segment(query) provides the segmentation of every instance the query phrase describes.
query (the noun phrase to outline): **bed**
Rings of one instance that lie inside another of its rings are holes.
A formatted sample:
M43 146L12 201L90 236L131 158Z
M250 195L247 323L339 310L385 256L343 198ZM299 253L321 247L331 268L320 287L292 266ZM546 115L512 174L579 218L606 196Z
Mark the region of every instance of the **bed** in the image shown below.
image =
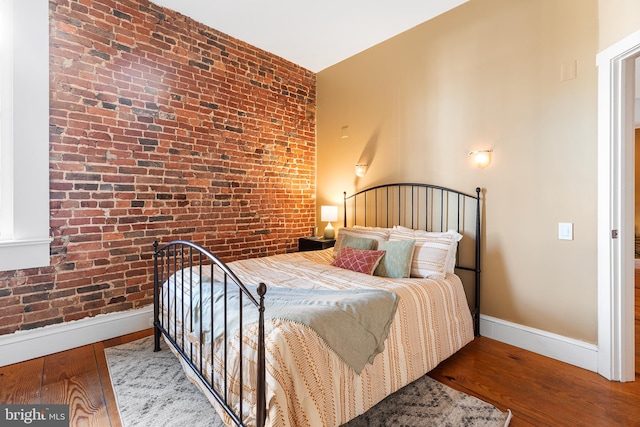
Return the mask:
M161 246L154 243L154 346L159 351L162 338L179 359L190 379L203 391L226 425L259 426L339 426L363 413L390 394L422 376L472 340L478 333L480 274L480 188L473 195L430 184L403 183L377 186L343 197L344 220L333 248L316 251L292 253L224 263L209 251L190 241L174 241Z

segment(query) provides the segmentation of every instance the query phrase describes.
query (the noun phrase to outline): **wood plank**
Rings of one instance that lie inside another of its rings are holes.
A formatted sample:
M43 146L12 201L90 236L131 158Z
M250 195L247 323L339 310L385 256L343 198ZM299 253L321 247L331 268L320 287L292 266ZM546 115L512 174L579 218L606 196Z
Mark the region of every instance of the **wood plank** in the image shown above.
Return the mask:
M75 349L46 356L44 363L42 387L42 403L61 404L70 404L70 425L80 427L100 427L110 425L104 423L109 420L97 366L96 357L92 345L87 345Z
M103 341L104 348L115 346L134 341L148 336L153 335L153 328L149 328L144 330L125 335L123 336L117 337Z
M94 344L94 350L97 360L97 367L104 396L107 413L111 427L122 427L121 419L120 419L115 395L113 389L106 359L104 352L105 346L103 342Z
M24 362L0 367L0 403L25 404L37 404L41 403L41 397L40 393L41 387L44 358L37 358Z
M635 272L635 369L636 377L640 377L640 269L636 269Z

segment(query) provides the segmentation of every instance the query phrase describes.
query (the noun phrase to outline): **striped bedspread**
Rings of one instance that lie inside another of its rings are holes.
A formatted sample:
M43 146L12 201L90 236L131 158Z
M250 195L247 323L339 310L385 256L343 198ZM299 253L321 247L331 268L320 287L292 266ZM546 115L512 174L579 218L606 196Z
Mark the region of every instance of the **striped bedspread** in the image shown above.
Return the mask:
M233 262L228 264L232 271L246 284L253 285L262 282L269 286L311 289L385 289L398 295L397 310L382 352L358 374L338 357L313 330L300 324L280 319L267 319L265 326L266 338L267 426L338 426L363 413L387 396L422 376L473 339L472 320L460 278L449 273L444 279L392 279L365 275L331 266L332 249L322 251L302 252ZM242 368L246 376L255 372L255 359L257 351L257 327L251 327L242 339L244 360ZM243 384L243 412L248 416L245 420L249 425L254 424L255 403L250 400L255 393L255 378ZM239 385L234 380L233 370L241 369L234 359L226 363L231 372L226 378L231 391L230 398L237 407ZM217 350L213 356L213 382L223 386L223 356ZM237 357L239 353L237 341L230 337L231 353ZM207 373L211 370L211 355L205 351ZM199 357L198 350L191 349L195 357ZM231 424L219 410L225 422Z

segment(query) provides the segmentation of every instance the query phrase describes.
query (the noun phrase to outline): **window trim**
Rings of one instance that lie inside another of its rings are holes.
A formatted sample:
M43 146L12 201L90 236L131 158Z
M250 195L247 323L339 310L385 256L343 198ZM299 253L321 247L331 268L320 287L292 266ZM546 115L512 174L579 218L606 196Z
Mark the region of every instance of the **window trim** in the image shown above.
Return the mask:
M2 36L3 57L8 56L12 61L2 60L3 64L11 63L10 70L2 69L2 89L0 93L3 113L0 117L2 134L0 141L2 165L0 182L3 186L3 208L0 228L3 237L0 241L0 271L41 267L50 265L49 210L49 21L48 0L38 0L26 2L21 0L0 0L2 11ZM8 161L13 167L5 167Z

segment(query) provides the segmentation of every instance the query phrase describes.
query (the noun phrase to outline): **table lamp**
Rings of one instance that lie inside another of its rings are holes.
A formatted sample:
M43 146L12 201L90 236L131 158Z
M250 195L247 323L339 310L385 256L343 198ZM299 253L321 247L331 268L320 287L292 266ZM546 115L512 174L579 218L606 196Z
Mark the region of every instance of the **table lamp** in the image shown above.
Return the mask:
M328 222L328 223L324 230L324 239L335 239L335 230L332 225L331 222L338 220L338 206L321 206L321 221L324 222Z

